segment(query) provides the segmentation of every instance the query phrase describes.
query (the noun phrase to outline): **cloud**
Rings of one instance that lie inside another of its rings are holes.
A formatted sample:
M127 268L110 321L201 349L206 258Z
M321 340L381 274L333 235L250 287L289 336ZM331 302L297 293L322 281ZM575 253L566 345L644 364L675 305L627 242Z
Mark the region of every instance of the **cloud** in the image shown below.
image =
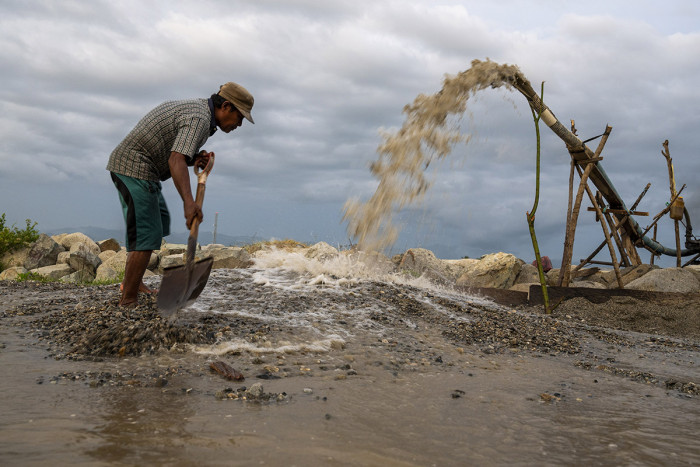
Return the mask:
M696 180L700 162L693 154L697 117L700 32L689 18L699 9L693 2L670 2L662 11L652 2L635 2L635 9L604 1L571 6L561 2L400 2L395 0L318 2L312 0L239 2L204 0L199 2L7 1L0 6L0 66L3 70L0 106L0 184L4 199L23 187L28 194L2 208L13 222L35 215L40 228L120 222L113 194L104 166L112 149L148 110L164 100L207 96L228 80L240 82L255 95L255 125L245 124L231 135L215 134L205 146L218 154L205 205L237 215L221 216L219 230L235 235L258 230L279 236L310 235L343 238L342 207L347 197L369 198L377 185L367 169L381 140L380 132L398 128L404 119L400 110L420 93L438 92L443 76L465 70L474 58L517 64L536 88L545 80L545 100L566 126L572 118L583 140L600 134L608 123L614 128L604 152L603 165L625 200L633 201L648 181L654 184L639 208L657 213L668 199L668 179L660 143L669 138L679 186L686 182L686 204L699 215ZM471 99L468 113L458 122L465 133L474 133L471 143L459 146L435 171L433 187L422 206L409 208L398 216L405 226L398 246L414 246L411 242L434 246L445 256L511 249L523 257L531 253L523 212L531 208L534 188L534 128L527 102L519 94L501 89L484 91ZM542 190L536 226L551 257L561 248L568 187L569 157L561 140L542 126ZM173 188L166 188L173 218L180 217L180 202ZM582 221L582 233L600 228L589 219ZM73 198L51 197L46 186Z

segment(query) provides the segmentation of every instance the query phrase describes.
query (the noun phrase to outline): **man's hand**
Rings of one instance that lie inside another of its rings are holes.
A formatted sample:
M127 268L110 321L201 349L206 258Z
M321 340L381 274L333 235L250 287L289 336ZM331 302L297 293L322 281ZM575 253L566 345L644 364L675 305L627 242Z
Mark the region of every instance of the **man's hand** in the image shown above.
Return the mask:
M184 216L186 220L186 228L191 229L193 223L196 218L200 224L203 219L203 214L201 209L194 201L184 202Z
M200 169L204 169L207 165L209 161L210 157L214 156L214 152L208 152L203 149L200 153L195 156L194 162L194 166Z

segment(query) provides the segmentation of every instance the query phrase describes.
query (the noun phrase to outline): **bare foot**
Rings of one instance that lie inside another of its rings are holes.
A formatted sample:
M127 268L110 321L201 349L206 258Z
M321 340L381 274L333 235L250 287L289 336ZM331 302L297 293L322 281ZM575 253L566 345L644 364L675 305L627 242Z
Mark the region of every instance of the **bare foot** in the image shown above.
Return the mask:
M156 289L151 289L144 283L142 281L139 287L139 292L150 294L155 294L159 291ZM123 284L124 283L120 284L120 291L123 291Z
M121 300L119 302L119 307L122 308L134 308L138 306L138 301L134 300L134 301L123 302L125 301Z

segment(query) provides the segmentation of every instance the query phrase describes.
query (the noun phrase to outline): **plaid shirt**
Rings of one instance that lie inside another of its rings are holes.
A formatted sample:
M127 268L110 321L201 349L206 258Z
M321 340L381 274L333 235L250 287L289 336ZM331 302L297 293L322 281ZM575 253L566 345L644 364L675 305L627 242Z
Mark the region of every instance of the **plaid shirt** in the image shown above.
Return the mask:
M168 161L172 151L188 156L188 164L191 165L195 156L216 128L212 107L206 98L198 99L165 102L156 107L143 117L111 154L106 169L112 172L144 180L158 181L165 180L171 177Z

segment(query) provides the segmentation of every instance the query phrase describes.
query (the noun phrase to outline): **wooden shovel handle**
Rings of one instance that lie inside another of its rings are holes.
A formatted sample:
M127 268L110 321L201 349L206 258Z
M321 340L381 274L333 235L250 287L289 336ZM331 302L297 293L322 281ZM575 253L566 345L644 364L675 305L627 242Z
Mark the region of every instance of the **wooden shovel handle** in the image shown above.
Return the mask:
M215 155L210 156L206 167L200 172L198 167L195 164L194 171L198 181L195 199L195 202L200 209L202 208L206 185L206 181L213 168ZM190 231L190 237L197 238L198 234L198 229L200 222L199 220L195 218L192 223Z

